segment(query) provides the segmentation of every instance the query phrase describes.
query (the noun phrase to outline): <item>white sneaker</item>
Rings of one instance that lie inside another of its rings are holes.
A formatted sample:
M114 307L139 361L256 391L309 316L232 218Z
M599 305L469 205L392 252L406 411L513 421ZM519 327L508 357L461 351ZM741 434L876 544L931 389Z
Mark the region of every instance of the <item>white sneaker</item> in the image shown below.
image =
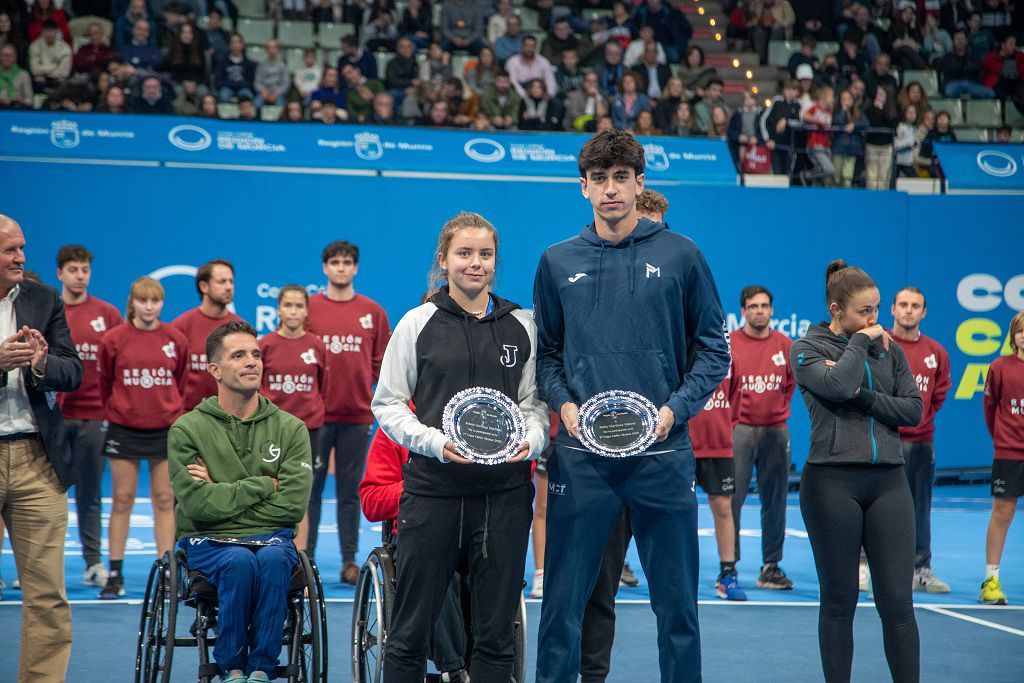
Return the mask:
M89 566L83 574L83 585L88 586L94 586L102 588L106 585L108 574L106 567L101 563L96 563Z
M871 589L871 580L870 571L867 563L862 562L859 566L859 590L862 592L869 592Z
M536 570L530 594L530 598L539 599L543 597L543 587L544 569Z
M914 571L913 588L914 591L922 590L928 593L933 593L937 594L944 593L950 593L951 589L949 585L934 575L930 567L922 567Z

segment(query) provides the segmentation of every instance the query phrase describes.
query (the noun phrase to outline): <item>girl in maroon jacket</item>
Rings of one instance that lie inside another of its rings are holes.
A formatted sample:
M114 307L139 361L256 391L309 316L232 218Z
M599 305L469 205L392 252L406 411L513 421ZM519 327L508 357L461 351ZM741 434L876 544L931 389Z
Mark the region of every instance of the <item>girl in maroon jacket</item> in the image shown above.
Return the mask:
M979 598L984 604L1007 605L1007 599L1001 588L999 580L999 564L1009 528L1015 513L1018 497L1024 494L1024 311L1016 314L1010 323L1009 342L1014 354L996 359L991 365L987 375L984 396L984 412L986 425L993 439L995 449L991 483L993 506L986 539L986 572Z
M324 422L324 387L325 359L323 342L305 329L309 308L308 292L302 287L294 284L281 287L278 299L278 312L280 323L276 331L262 338L259 344L264 364L263 382L261 392L281 409L303 420L308 430L311 444L312 462L315 469L323 467L320 443L320 430ZM305 550L308 539L307 516L303 517L296 538L296 546Z
M164 288L153 278L141 277L132 284L127 307L127 322L107 332L102 339L99 359L104 416L109 424L104 452L110 461L114 492L109 531L110 569L108 580L99 597L103 599L115 599L125 595L122 568L131 512L136 495L140 461L148 460L156 546L159 555L172 549L175 534L174 501L167 465L167 430L183 411L183 383L186 377L188 352L185 335L159 320L164 301Z

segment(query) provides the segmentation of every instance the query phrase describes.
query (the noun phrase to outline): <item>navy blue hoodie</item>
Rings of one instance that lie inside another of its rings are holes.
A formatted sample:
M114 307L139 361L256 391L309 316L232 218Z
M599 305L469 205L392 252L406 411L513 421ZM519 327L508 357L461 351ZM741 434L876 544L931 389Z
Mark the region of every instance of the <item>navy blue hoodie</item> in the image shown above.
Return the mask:
M600 391L627 390L642 394L659 407L667 405L675 414L675 424L667 440L654 448L665 451L691 448L686 422L700 412L712 392L726 376L731 360L722 310L714 279L699 249L690 239L668 230L667 225L642 218L630 236L615 244L599 238L592 224L575 237L546 249L536 275L534 293L535 318L538 329L538 385L548 405L557 412L565 401L581 404ZM556 444L581 447L562 426Z

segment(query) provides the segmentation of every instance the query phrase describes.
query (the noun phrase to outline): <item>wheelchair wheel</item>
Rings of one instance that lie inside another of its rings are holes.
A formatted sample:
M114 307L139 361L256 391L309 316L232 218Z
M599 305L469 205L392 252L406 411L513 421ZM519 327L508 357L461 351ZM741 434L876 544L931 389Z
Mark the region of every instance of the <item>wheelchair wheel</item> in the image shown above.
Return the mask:
M177 564L173 553L165 553L163 558L154 562L149 575L140 621L136 656L135 683L169 683L173 656L175 628L179 591L179 580Z
M525 680L527 641L526 605L524 597L521 596L518 611L514 626L513 654L514 652L512 683L523 683Z
M395 589L394 576L394 561L387 548L376 548L363 564L357 584L353 609L352 634L352 666L353 680L357 683L380 683L382 678L384 651L392 613Z
M321 581L314 562L300 551L299 560L304 576L305 590L292 597L292 633L288 640L289 662L297 667L297 672L288 677L289 683L327 683L327 636L325 606Z

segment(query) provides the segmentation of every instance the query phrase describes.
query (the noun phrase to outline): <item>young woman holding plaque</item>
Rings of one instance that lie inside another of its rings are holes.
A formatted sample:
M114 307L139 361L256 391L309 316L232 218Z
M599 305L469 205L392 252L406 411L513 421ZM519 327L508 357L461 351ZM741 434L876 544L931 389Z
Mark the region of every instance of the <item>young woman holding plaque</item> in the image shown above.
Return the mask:
M531 316L517 305L490 293L497 261L498 233L488 221L474 213L460 213L446 223L440 234L431 274L431 288L437 290L427 302L404 315L387 347L371 408L385 434L411 452L404 468L404 490L399 505L400 540L396 555L398 589L384 667L386 683L421 682L425 673L430 634L455 569L462 561L468 565L471 584L473 647L470 657L473 681L509 681L513 666L513 626L520 599L532 513L533 484L529 459L538 458L547 441L548 413L537 397L535 378L536 329ZM507 462L484 466L460 451L444 433L444 409L455 394L474 387L501 393L518 405L525 419L525 438ZM416 406L415 414L409 407L410 398Z
M838 683L850 680L853 654L853 622L858 596L858 566L862 544L870 564L875 602L882 621L885 652L894 683L918 682L920 671L920 646L912 599L915 551L914 510L899 438L899 428L919 423L924 405L904 353L878 323L879 291L867 273L834 260L826 270L826 297L832 321L811 328L790 350L791 365L811 418L810 448L800 487L800 502L820 582L819 645L825 680Z

